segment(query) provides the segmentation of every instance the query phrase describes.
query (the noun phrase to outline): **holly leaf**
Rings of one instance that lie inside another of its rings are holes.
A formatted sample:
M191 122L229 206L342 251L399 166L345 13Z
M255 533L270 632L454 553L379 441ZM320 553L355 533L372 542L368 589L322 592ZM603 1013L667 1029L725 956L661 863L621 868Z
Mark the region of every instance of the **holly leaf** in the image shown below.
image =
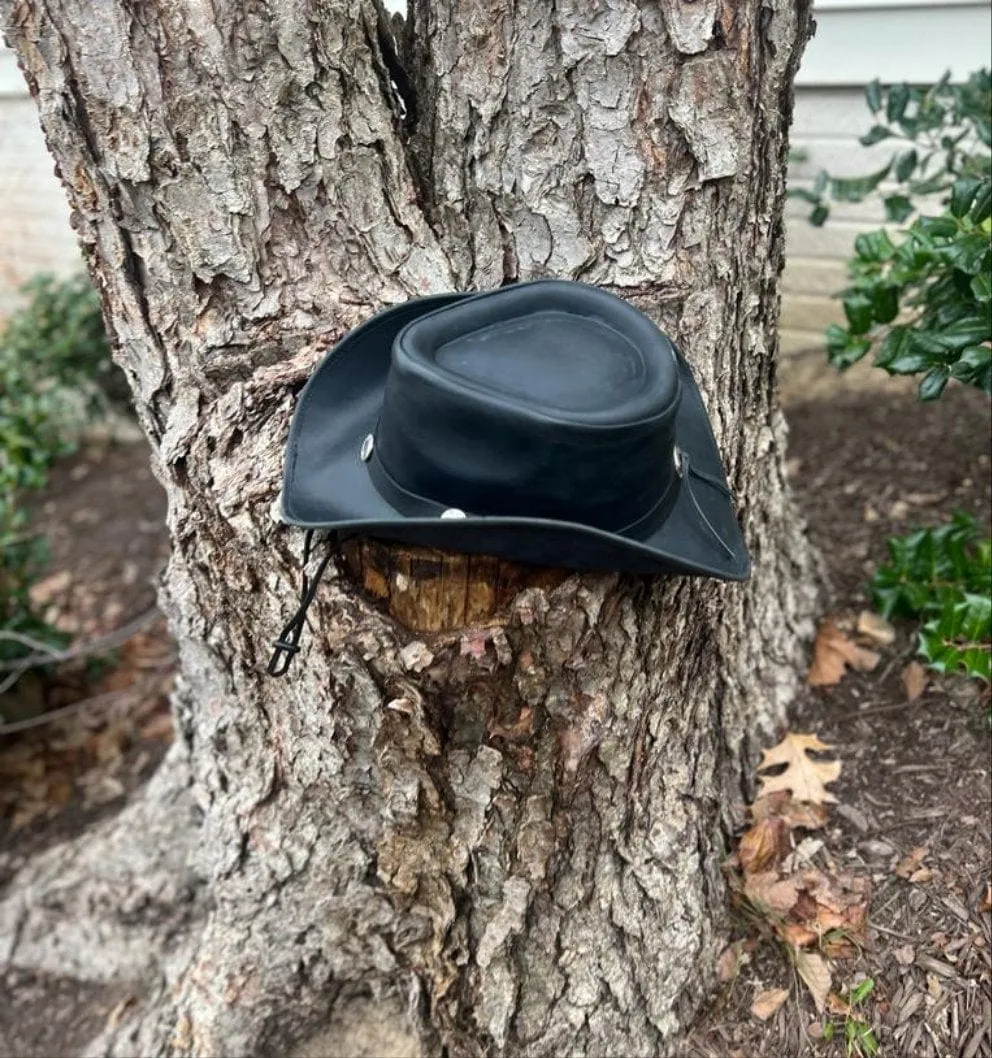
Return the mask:
M814 735L800 734L789 732L777 746L765 751L757 770L761 772L778 765L787 765L781 773L773 776L759 775L760 788L759 793L762 797L781 790L791 791L794 800L819 804L836 802L836 798L826 790L825 784L837 779L841 772L841 761L820 761L809 757L809 751L822 752L832 748Z

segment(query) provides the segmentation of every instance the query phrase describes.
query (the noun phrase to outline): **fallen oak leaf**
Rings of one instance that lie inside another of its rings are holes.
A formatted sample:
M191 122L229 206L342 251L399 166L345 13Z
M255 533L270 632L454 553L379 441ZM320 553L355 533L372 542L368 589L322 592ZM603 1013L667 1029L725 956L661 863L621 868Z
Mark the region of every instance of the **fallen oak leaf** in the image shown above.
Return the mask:
M757 873L777 864L782 860L789 850L789 825L779 816L768 816L755 823L741 838L738 850L738 858L741 866L745 873Z
M762 760L757 769L759 773L777 765L786 765L785 770L774 776L759 775L760 789L759 794L763 797L781 790L789 790L796 801L819 804L836 802L836 798L826 790L825 784L838 778L841 772L841 761L817 761L808 756L808 751L823 752L833 748L814 735L800 734L789 732L778 745L764 752Z
M918 662L914 660L907 665L902 674L902 682L906 692L907 701L911 702L920 697L925 690L929 682L925 668Z
M895 629L890 622L880 615L871 610L864 610L859 614L856 627L857 633L882 646L888 646L894 642L896 635Z
M828 819L828 811L824 805L796 801L788 791L782 790L777 792L758 797L750 807L750 814L755 823L763 819L777 816L784 820L791 829L801 828L810 830L821 829Z
M765 1021L777 1012L788 997L788 990L779 988L763 990L756 995L751 1007L751 1013L761 1021Z
M813 999L817 1012L822 1013L825 1009L827 997L831 990L832 978L830 967L824 958L818 954L804 949L799 949L794 953L797 972L807 986Z
M776 871L765 871L745 876L744 896L751 904L760 910L774 912L781 916L788 914L795 906L798 900L803 881L801 876L795 875L781 879Z
M787 922L778 929L778 933L789 946L796 949L813 945L820 939L819 934L813 930L804 922Z
M806 681L812 686L834 686L839 682L848 667L861 671L872 671L879 663L880 655L857 644L840 630L832 619L828 618L821 623L813 646L813 658Z

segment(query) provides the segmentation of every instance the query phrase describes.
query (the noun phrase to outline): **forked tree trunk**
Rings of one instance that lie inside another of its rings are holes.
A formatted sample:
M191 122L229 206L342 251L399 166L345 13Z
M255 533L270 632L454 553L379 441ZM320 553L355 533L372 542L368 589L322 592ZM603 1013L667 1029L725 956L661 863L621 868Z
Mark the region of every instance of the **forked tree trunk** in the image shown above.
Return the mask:
M662 1054L701 1001L723 925L722 859L731 807L741 797L755 742L783 718L816 599L814 564L787 493L774 381L786 142L794 71L810 28L808 4L777 0L415 0L413 17L396 33L369 0L0 0L58 168L168 497L173 553L161 594L182 651L177 744L145 795L85 845L56 850L15 881L1 910L12 963L137 981L140 1000L93 1048L137 1054ZM597 283L630 300L681 342L706 395L755 564L749 584L581 575L513 591L482 628L412 632L342 567L324 585L292 677L277 683L263 674L270 641L295 605L301 535L270 520L293 399L325 347L380 306L426 292L491 286L550 274Z

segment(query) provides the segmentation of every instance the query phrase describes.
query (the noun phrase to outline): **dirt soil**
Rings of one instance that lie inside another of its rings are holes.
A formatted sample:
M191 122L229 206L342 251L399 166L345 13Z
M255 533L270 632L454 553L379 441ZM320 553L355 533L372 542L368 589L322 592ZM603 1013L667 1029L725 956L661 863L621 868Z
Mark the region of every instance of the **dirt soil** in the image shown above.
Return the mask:
M975 685L960 679L936 679L910 704L900 676L913 653L913 630L903 626L875 672L847 675L836 688L806 692L792 711L790 730L813 732L832 745L843 766L829 825L819 833L832 860L873 880L869 943L858 956L835 965L836 987L871 976L876 984L860 1015L876 1032L884 1055L992 1056L992 927L985 901L992 865L989 706ZM887 536L945 520L953 509L969 510L988 523L992 504L989 403L980 394L953 388L937 405L920 406L909 388L862 371L840 380L818 356L787 365L784 392L791 429L790 472L833 584L832 614L855 614L867 606L866 583L884 555ZM27 855L79 831L105 812L114 811L155 766L171 736L165 703L171 646L162 626L152 623L114 661L131 692L105 706L85 707L54 723L0 738L0 886ZM44 588L53 620L80 637L100 634L147 610L167 550L162 493L148 471L146 449L131 444L81 454L61 465L36 510L36 525L52 538L53 568ZM740 971L715 993L682 1051L697 1058L770 1058L845 1055L842 1017L837 1038L821 1038L823 1024L782 949L740 920L735 936L747 942ZM78 1054L125 994L9 969L0 976L0 1058ZM749 1009L757 991L784 988L789 997L767 1021L758 1021ZM923 850L914 882L899 877L893 869L913 850Z

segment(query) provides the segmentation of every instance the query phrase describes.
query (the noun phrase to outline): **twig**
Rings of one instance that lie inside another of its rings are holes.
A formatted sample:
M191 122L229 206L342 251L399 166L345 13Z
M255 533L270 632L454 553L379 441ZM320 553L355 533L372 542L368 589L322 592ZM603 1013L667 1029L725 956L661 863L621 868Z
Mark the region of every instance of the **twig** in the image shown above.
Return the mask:
M66 716L87 707L112 704L115 700L120 700L141 690L136 683L131 686L117 691L108 692L73 702L35 717L0 725L0 736L34 728ZM173 654L163 662L152 667L150 671L167 668L177 660Z
M86 699L71 703L58 709L43 714L39 716L0 725L0 735L13 733L33 728L52 721L88 706L107 704L120 699L130 694L133 688L117 691L109 692Z
M0 684L0 694L8 690L27 669L40 665L45 665L102 652L119 646L134 636L137 632L161 615L156 605L143 614L112 632L63 650L53 650L42 643L20 633L0 630L0 640L7 639L23 643L43 650L12 661L0 662L0 672L6 671L10 673Z
M58 649L47 644L40 640L16 631L0 629L0 640L14 641L42 653L47 657L52 655L58 653ZM0 663L0 667L7 667L7 663ZM18 659L19 662L25 659Z
M912 942L918 942L920 938L911 936L901 932L887 928L877 923L869 922L869 929L874 929L878 931L905 941Z

